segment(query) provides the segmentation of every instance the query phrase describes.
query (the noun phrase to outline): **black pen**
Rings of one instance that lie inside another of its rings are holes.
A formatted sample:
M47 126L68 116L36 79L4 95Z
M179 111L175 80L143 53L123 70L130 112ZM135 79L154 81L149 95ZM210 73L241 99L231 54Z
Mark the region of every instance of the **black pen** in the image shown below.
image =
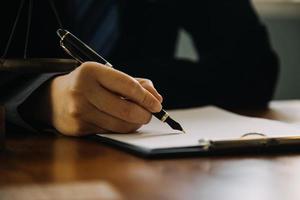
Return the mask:
M71 56L76 60L81 63L85 62L86 61L94 61L105 65L109 67L112 67L112 65L95 51L75 36L68 31L63 29L59 29L58 28L57 33L61 40L60 41L60 46ZM152 113L153 115L161 121L166 123L172 128L176 130L182 131L184 134L185 132L180 124L171 118L169 114L164 110L162 109L160 112L156 113Z

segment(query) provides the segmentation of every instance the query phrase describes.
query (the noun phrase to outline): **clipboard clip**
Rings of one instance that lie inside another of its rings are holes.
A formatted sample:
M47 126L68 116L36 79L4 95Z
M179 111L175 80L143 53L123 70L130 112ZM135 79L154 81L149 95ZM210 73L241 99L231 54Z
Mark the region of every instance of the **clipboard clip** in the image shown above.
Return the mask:
M249 132L251 133L246 133L242 135L240 140L236 139L237 140L223 140L217 141L202 139L198 140L199 145L203 148L203 150L207 151L213 148L231 148L234 146L240 145L238 146L246 145L241 141L245 141L247 137L250 138L254 137L256 140L261 137L263 138L267 138L266 134L254 132ZM265 140L260 140L261 143L259 144L263 144L263 141L267 141Z
M268 137L267 135L260 133L247 133L242 135L240 139L217 140L208 140L202 139L198 140L200 146L204 151L225 150L223 151L230 149L237 149L258 148L279 147L283 146L287 147L294 146L300 146L300 136L296 136Z
M198 142L201 147L202 148L204 149L202 150L208 151L210 149L211 145L211 140L200 139L199 141L198 139Z
M241 138L252 137L254 136L255 138L260 137L266 137L268 136L262 133L252 132L249 133L246 133L241 136Z

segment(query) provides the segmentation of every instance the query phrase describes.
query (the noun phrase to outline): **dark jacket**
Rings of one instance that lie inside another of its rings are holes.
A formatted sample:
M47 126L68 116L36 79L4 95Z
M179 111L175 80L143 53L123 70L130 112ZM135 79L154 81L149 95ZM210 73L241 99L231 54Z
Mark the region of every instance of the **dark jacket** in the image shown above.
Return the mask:
M232 0L228 1L220 0L213 1L207 0L120 0L120 36L116 45L108 58L113 63L115 67L135 77L143 77L151 79L164 97L164 107L169 108L190 107L211 104L226 107L264 107L272 99L278 72L278 64L277 57L271 47L266 29L259 20L249 1L250 0ZM58 25L47 1L34 1L34 11L28 52L30 57L66 57L58 45L58 39L55 33ZM72 5L72 1L56 0L56 4L65 27L87 42L95 29L96 25L91 18L75 22L76 10ZM36 75L5 73L0 73L1 100L6 103L22 90L23 82L30 82ZM3 51L8 38L17 9L20 0L8 0L0 6L7 11L1 13L0 51ZM199 58L198 62L174 58L177 45L178 33L181 29L185 30L191 37ZM25 26L27 18L23 17L19 24L18 29L9 52L9 57L23 57L24 41L26 30ZM97 6L91 6L91 12L98 12Z

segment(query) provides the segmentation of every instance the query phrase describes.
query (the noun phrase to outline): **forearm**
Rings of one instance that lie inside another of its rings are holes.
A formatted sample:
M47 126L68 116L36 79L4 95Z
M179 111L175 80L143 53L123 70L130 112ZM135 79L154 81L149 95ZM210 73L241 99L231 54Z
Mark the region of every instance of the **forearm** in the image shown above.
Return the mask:
M11 123L32 131L36 128L34 121L31 117L26 117L39 111L39 108L36 103L32 103L32 109L25 109L22 105L26 104L32 100L30 100L44 84L46 82L53 77L57 75L57 73L41 74L19 74L13 73L9 79L5 79L8 81L2 82L1 90L2 94L1 99L2 104L5 105L6 109L7 120ZM5 75L4 73L1 73L1 77Z

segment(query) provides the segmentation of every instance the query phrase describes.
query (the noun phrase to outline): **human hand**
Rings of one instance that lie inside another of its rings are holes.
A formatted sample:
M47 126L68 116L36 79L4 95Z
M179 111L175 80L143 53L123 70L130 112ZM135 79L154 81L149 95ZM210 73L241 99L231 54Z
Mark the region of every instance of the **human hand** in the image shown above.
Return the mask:
M162 108L162 97L155 89L150 81L146 79L134 78L122 72L94 62L86 62L69 74L57 77L52 80L48 89L49 95L49 107L45 119L60 132L66 135L79 136L95 133L104 133L108 131L123 133L127 133L135 131L143 125L149 122L151 118L151 112L159 112Z

